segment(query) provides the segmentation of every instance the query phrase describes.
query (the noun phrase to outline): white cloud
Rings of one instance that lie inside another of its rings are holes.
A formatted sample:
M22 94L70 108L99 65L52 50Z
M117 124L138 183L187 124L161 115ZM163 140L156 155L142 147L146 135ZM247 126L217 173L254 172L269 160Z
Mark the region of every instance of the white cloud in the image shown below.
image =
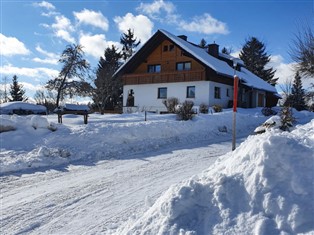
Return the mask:
M131 13L128 13L123 17L118 16L114 18L114 21L117 25L120 32L123 33L127 32L128 29L134 30L134 34L137 39L140 39L142 44L148 40L151 36L152 34L152 30L154 26L153 22L147 17L143 15L139 15L135 16Z
M94 26L100 28L105 31L107 31L109 28L109 23L107 18L103 16L101 12L97 12L85 9L80 12L75 12L73 13L76 18L79 22L79 24L85 24Z
M39 3L33 3L34 6L40 7L44 8L48 10L55 10L55 6L52 4L48 2L44 1L43 1Z
M115 45L118 49L120 47L119 43L110 41L106 41L105 35L101 34L92 35L82 34L81 34L79 42L83 47L83 51L87 54L92 56L99 60L100 56L104 56L104 52L107 47L111 47L111 45Z
M280 55L272 55L271 58L270 62L267 64L266 68L272 68L277 71L276 72L274 76L275 78L279 77L279 80L276 82L279 84L284 84L288 79L288 81L293 80L295 73L294 69L293 68L295 65L295 63L286 63L284 62L284 58Z
M192 21L188 21L182 20L179 23L179 27L186 31L191 32L195 32L207 34L228 34L229 32L226 23L224 23L214 18L210 15L210 14L206 13L201 16L194 17Z
M75 43L75 39L72 37L70 33L74 31L74 28L71 23L69 19L64 16L60 15L62 16L56 16L55 19L55 23L51 25L52 29L54 30L55 36L61 38L66 41L70 43Z
M166 24L174 25L181 30L206 34L228 34L229 32L226 23L220 21L214 18L210 14L206 13L200 16L196 16L191 20L186 20L180 15L176 13L176 6L171 2L160 0L156 0L151 3L141 3L137 10L142 13L147 15L152 18Z
M52 69L42 67L36 68L16 67L15 67L11 65L5 65L1 67L0 68L0 73L4 75L12 75L23 76L35 79L37 81L43 80L44 78L46 82L49 79L56 77L58 75L59 71Z
M48 17L59 14L59 13L54 10L56 9L54 5L48 2L44 1L43 1L39 3L33 3L33 6L42 8L47 11L49 12L42 12L41 15L47 17Z
M13 37L7 37L4 35L0 33L0 43L1 47L0 54L4 56L22 55L26 55L30 54L30 51L25 47L24 43L18 40L17 38Z
M43 59L37 57L32 59L35 62L46 64L50 64L57 65L58 63L59 57L58 55L54 53L48 52L44 50L39 46L36 47L36 51L37 51L43 55L47 57Z
M162 0L156 0L152 3L141 3L137 10L146 14L153 18L156 18L158 14L159 15L164 12L169 15L174 13L176 9L173 3L171 2L166 2Z

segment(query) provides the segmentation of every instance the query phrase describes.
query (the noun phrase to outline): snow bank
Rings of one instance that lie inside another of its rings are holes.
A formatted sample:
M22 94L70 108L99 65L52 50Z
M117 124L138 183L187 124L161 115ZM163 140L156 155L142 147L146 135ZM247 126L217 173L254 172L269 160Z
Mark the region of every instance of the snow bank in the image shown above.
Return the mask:
M28 103L20 101L17 101L13 102L9 102L0 104L0 114L12 114L16 112L25 111L27 112L28 111L32 112L34 114L46 114L47 112L47 110L45 106L33 104Z
M86 160L92 164L100 160L115 159L128 156L149 149L158 149L174 143L194 143L205 140L211 143L215 141L230 140L232 135L232 110L224 110L224 112L211 114L199 114L191 121L177 121L175 115L170 114L164 115L148 114L146 123L144 119L144 113L116 115L109 115L89 114L89 124L84 125L80 115L64 115L64 124L53 124L57 119L57 115L39 116L32 115L28 116L6 115L0 117L14 123L15 131L1 133L0 158L0 173L14 172L36 167L53 167L63 164L79 163L86 164ZM238 109L237 118L237 136L246 136L253 133L254 129L267 119L261 112L260 108L255 109ZM298 114L298 122L305 122L312 119L314 115L307 112ZM47 118L49 125L47 130L47 123Z
M150 114L147 116L148 121L144 122L144 113L116 115L105 115L93 114L89 115L89 123L83 126L81 116L73 115L64 115L64 124L56 124L54 127L59 129L53 133L43 127L47 126L47 121L40 117L28 116L9 116L3 115L4 118L9 118L15 123L16 131L0 133L2 138L0 158L1 173L18 171L30 168L46 166L56 166L60 164L82 161L96 161L106 159L113 159L149 149L158 149L173 143L187 143L208 140L217 141L231 138L232 118L232 112L229 110L224 112L206 115L201 114L197 116L191 121L177 121L175 115L171 114L166 115ZM252 133L255 127L264 122L266 118L261 113L259 108L252 110L240 110L237 116L238 122L238 134L245 135ZM50 121L57 120L57 115L48 115ZM42 147L47 152L52 154L42 154ZM67 154L67 158L62 157L63 152Z
M222 157L211 167L200 175L180 184L172 187L158 199L154 205L141 217L134 221L128 222L125 227L118 230L116 234L296 234L301 233L314 234L314 174L314 119L307 124L300 126L290 133L277 130L272 130L260 135L251 136L234 151Z

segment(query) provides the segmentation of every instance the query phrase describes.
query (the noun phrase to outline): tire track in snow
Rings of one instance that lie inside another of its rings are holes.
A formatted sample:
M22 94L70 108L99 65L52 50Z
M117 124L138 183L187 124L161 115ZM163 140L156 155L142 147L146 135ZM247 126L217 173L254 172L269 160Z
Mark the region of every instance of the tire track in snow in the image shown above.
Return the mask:
M3 204L1 215L1 222L2 234L17 234L21 232L29 234L81 234L110 233L134 215L143 213L147 208L146 201L149 197L153 202L171 185L179 182L199 173L209 167L217 157L229 151L230 144L226 142L219 144L209 145L204 142L174 148L170 147L163 150L148 151L131 157L125 157L124 160L104 161L95 166L87 167L74 166L67 172L52 171L40 174L36 173L21 177L6 178L1 181L4 185L3 196L2 194Z

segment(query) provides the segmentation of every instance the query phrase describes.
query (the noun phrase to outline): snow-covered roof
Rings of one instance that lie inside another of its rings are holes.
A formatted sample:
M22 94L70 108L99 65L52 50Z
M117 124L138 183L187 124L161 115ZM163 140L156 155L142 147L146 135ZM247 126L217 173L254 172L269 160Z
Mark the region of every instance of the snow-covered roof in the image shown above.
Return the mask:
M192 44L187 41L168 32L164 30L159 30L164 34L176 44L199 60L203 63L217 72L217 73L229 76L229 77L233 78L235 72L233 68L226 62L215 57L211 55L205 50ZM236 71L236 75L248 86L254 88L272 92L277 93L276 88L243 67L241 67L241 71ZM223 57L230 60L236 60L240 65L244 62L237 58L228 55ZM218 54L221 55L222 53Z
M12 114L13 112L13 110L22 110L31 111L34 113L43 113L47 112L47 108L45 106L28 103L20 101L16 101L12 102L9 102L0 104L0 114Z
M88 105L71 104L65 104L56 109L67 110L82 111L89 111L90 109Z
M163 29L159 29L157 33L160 32L172 41L177 45L200 61L207 66L211 68L219 74L229 77L233 79L235 71L233 67L232 67L225 61L215 57L209 54L205 49L195 45L179 37L174 35ZM236 71L236 75L241 79L241 82L248 86L253 88L271 92L277 94L277 91L275 87L266 82L262 79L255 75L247 69L243 68L244 62L238 58L232 56L227 54L219 53L219 56L224 58L228 60L235 61L241 66L241 71ZM148 44L150 40L148 40L142 47L141 49L137 51L117 70L113 76L117 75L129 62L133 60L142 49Z

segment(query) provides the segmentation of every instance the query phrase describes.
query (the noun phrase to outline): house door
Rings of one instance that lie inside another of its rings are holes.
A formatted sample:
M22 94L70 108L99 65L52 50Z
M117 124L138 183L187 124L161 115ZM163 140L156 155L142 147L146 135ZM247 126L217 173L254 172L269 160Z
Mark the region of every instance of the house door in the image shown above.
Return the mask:
M264 94L260 94L259 92L258 97L258 107L264 107Z

